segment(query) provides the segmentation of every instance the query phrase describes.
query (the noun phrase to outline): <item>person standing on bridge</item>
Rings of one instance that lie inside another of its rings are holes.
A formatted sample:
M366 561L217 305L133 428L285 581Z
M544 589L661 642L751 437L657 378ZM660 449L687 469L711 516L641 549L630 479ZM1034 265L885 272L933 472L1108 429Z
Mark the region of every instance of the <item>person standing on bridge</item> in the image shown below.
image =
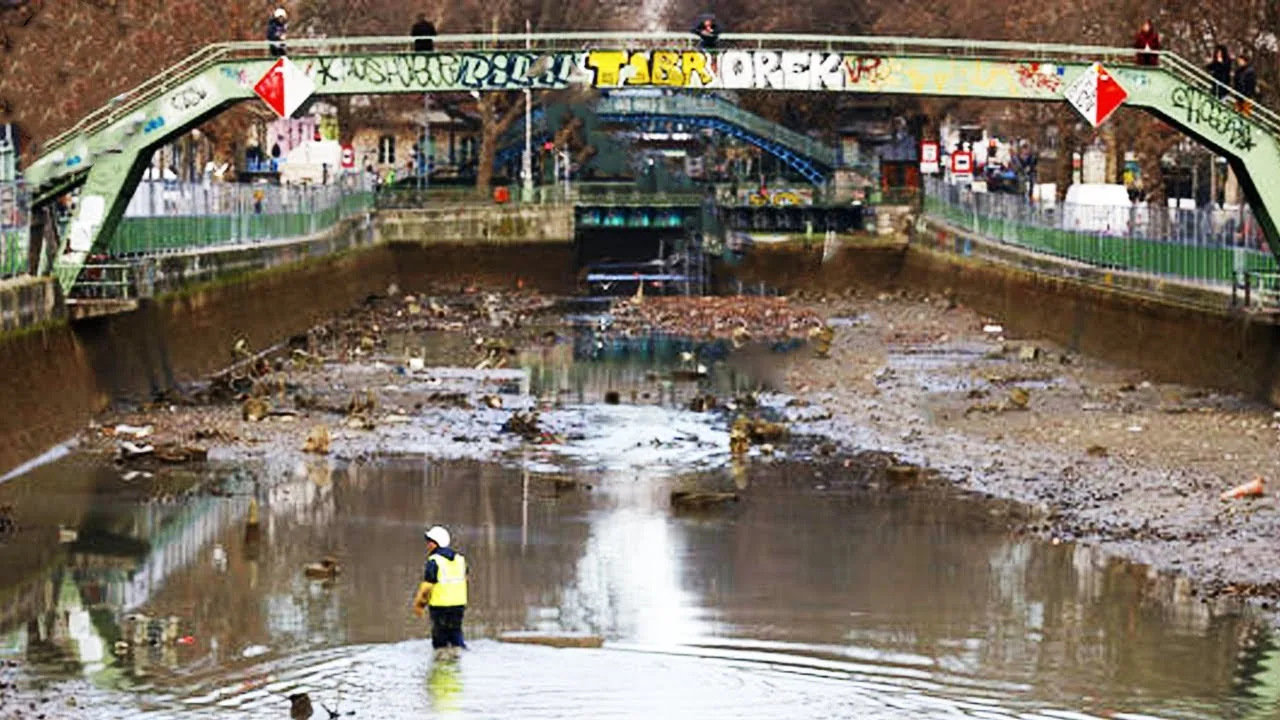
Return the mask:
M1247 52L1243 50L1237 56L1237 65L1234 75L1233 87L1241 97L1236 100L1236 108L1242 114L1247 116L1251 114L1252 100L1256 94L1257 84L1256 73Z
M427 18L426 14L420 14L417 20L411 29L411 35L414 39L414 51L418 53L426 53L433 52L434 48L434 44L433 39L437 32L433 23Z
M703 49L713 49L716 47L720 31L718 24L713 16L708 15L701 16L693 29L694 34L698 36Z
M1207 64L1206 69L1215 81L1214 94L1221 101L1227 94L1227 90L1231 87L1232 75L1232 59L1225 45L1218 45L1215 49L1211 62Z
M432 631L432 646L440 656L456 656L458 651L466 647L463 635L463 620L468 599L467 594L468 567L464 556L450 547L450 535L446 527L434 526L424 533L427 552L423 580L420 584L414 600L414 614L422 617L425 608L429 608Z
M1135 37L1134 47L1141 51L1137 55L1136 61L1138 65L1151 66L1158 65L1158 53L1161 48L1160 38L1151 19L1147 19L1143 24Z
M285 43L287 32L287 11L282 7L276 9L268 22L266 32L266 38L270 44L270 52L273 57L282 57L286 55L287 51Z

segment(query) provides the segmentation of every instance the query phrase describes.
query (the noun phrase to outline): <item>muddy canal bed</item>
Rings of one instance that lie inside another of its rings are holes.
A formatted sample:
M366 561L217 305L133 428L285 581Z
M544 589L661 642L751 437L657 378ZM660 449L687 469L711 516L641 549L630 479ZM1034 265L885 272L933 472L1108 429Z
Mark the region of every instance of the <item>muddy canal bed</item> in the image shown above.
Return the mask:
M0 717L284 717L296 692L347 717L621 715L752 718L784 706L804 717L1269 717L1280 708L1269 620L1242 604L1240 595L1270 594L1276 510L1269 487L1262 497L1220 501L1221 491L1277 468L1271 411L1235 398L1162 384L1015 336L942 298L871 297L809 302L718 300L681 313L678 302L643 312L522 295L434 298L394 292L270 351L230 347L235 367L217 378L99 417L65 456L0 485ZM458 662L433 661L425 625L407 611L420 563L422 527L447 523L474 567L467 629L473 646ZM562 649L500 642L506 632L600 637L603 647ZM822 317L835 331L828 358L804 344ZM305 567L329 556L338 563L337 577L308 579Z

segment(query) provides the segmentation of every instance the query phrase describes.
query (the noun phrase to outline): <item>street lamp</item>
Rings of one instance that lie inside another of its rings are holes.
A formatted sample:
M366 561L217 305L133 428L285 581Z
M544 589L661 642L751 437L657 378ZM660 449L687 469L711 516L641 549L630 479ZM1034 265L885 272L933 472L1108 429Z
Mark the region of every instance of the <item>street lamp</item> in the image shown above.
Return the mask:
M532 94L529 88L524 88L525 112L524 124L525 136L524 140L525 144L522 160L522 201L526 203L532 201L533 189L532 167L531 163L532 157L531 141L532 137L531 116L531 100ZM531 49L531 22L526 18L526 50Z

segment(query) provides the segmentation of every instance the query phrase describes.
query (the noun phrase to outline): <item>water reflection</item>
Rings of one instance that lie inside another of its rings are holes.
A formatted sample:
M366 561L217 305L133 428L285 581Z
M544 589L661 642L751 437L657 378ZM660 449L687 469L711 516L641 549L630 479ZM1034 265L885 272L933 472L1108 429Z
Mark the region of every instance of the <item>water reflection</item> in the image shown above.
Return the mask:
M1274 650L1242 618L1196 600L1184 583L1073 545L1054 546L1016 537L990 504L935 490L866 489L859 476L836 466L752 463L740 468L743 501L714 512L674 515L666 504L672 487L733 488L731 470L665 480L632 472L591 473L594 490L569 490L538 474L486 463L406 461L344 466L321 460L300 464L285 478L268 478L239 468L232 497L197 497L176 505L103 499L103 478L62 485L45 501L29 487L14 489L32 529L0 549L5 591L31 595L13 603L3 647L54 674L85 674L135 700L168 710L284 708L279 699L298 688L313 688L384 712L511 712L534 718L645 707L648 683L622 683L627 672L654 673L689 707L727 715L760 714L740 689L762 681L807 717L833 714L1007 717L1056 708L1099 716L1122 711L1179 717L1263 716L1276 710ZM610 638L613 651L515 649L482 641L456 665L431 664L426 625L407 611L421 565L421 528L436 522L449 524L473 571L468 633L475 639L513 630L592 632ZM155 619L174 617L188 643L139 641L127 628L136 614ZM49 546L46 530L79 521L100 529L83 542ZM334 583L306 579L303 566L331 553L344 568ZM512 685L556 688L556 703L514 692ZM260 502L261 538L245 534L250 500ZM381 700L399 687L418 700ZM621 697L602 697L599 687L620 688ZM596 678L577 685L556 673ZM131 642L129 652L114 656L119 641Z

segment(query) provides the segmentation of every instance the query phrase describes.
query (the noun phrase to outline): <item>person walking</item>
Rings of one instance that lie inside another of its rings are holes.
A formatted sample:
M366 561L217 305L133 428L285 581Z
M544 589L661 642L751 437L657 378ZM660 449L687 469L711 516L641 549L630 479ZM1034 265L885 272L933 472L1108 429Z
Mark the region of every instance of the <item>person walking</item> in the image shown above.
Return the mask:
M1160 38L1151 19L1147 19L1142 25L1134 40L1134 47L1140 51L1135 58L1138 65L1149 66L1158 65L1158 52L1161 48Z
M1236 58L1237 66L1234 73L1233 88L1241 97L1236 100L1236 109L1242 114L1247 116L1251 113L1252 101L1256 94L1257 84L1256 72L1246 51L1241 51Z
M1227 95L1227 90L1232 86L1232 60L1227 49L1224 45L1218 45L1215 49L1211 62L1206 65L1206 69L1215 81L1214 92L1215 96L1221 100Z
M434 44L433 39L437 32L433 23L427 18L426 14L420 14L417 20L411 29L411 35L414 39L414 51L418 53L424 53L433 52L434 48Z
M275 10L267 25L266 38L270 44L270 52L273 57L282 57L286 55L287 51L285 43L287 32L287 11L281 7Z
M432 628L432 644L439 657L456 657L458 652L466 647L463 635L463 620L468 599L467 586L468 568L465 556L450 547L450 535L447 529L441 526L433 526L424 533L427 555L423 577L414 600L414 614L421 618L428 607Z

